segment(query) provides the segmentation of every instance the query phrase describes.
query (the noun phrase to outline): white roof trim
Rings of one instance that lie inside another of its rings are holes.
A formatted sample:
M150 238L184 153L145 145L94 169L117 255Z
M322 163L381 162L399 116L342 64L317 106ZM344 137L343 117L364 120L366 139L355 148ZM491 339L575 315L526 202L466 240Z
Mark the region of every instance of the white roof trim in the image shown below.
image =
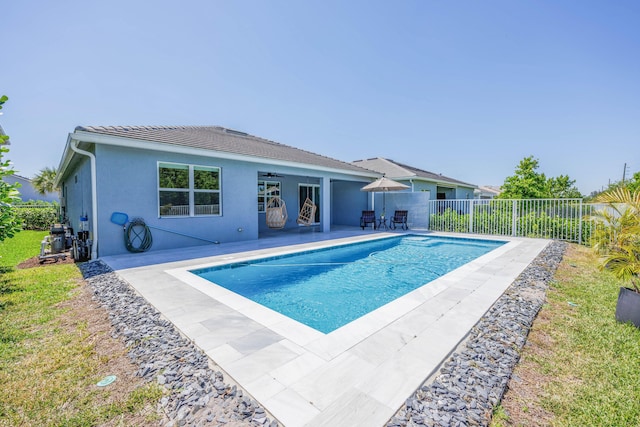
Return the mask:
M434 183L441 187L454 188L464 187L465 188L478 188L471 184L467 185L455 183L448 181L444 181L432 178L421 177L417 175L411 175L406 177L398 176L389 176L387 177L397 181L419 181L431 183Z
M71 140L76 140L81 143L90 143L141 149L146 150L167 152L200 156L220 158L274 166L292 167L300 169L310 169L323 172L336 173L351 176L367 178L376 178L380 175L374 172L369 173L352 171L296 162L258 157L205 149L127 138L100 134L84 131L75 131L69 134L64 154L58 169L62 173L66 168L73 157L74 153L69 146ZM64 174L57 174L60 177Z

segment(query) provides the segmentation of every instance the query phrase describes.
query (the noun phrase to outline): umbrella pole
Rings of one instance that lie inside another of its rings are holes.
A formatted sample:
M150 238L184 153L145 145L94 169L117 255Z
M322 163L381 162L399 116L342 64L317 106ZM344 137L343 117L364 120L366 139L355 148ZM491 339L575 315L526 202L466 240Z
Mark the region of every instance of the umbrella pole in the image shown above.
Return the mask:
M382 217L386 216L386 192L383 191L383 206Z

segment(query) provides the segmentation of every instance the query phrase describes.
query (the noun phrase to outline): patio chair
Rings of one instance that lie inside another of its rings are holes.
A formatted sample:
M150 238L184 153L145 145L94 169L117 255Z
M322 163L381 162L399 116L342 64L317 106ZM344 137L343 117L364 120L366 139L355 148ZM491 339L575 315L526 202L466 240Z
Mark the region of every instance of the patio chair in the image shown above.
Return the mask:
M315 223L315 214L317 206L307 197L301 209L298 217L296 222L301 225L309 226Z
M401 226L403 230L407 230L408 228L407 221L408 211L406 210L396 210L392 218L390 218L390 226L393 230L394 229L396 228L396 224L401 224Z
M361 226L363 230L369 224L373 224L374 231L376 228L376 224L375 211L371 210L364 210L362 211L362 215L360 218L360 226Z
M279 197L273 197L268 200L266 211L266 223L269 228L282 229L285 225L288 217L286 207L284 200Z

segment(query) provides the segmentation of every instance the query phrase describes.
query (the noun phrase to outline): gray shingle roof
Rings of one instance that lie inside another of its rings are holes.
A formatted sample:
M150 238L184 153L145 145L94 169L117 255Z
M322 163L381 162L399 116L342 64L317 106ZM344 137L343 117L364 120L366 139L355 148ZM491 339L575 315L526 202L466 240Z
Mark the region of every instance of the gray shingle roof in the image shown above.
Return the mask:
M416 174L416 176L426 178L458 184L467 186L476 187L474 184L469 183L452 178L442 175L416 168L411 166L396 162L396 164Z
M363 160L354 161L353 164L376 171L390 178L394 179L414 177L440 182L444 182L471 187L476 187L476 185L465 182L439 174L417 168L388 159L379 157Z
M75 130L117 137L154 142L171 145L195 148L281 161L285 161L342 170L364 173L372 172L352 164L279 143L237 131L217 126L78 126Z

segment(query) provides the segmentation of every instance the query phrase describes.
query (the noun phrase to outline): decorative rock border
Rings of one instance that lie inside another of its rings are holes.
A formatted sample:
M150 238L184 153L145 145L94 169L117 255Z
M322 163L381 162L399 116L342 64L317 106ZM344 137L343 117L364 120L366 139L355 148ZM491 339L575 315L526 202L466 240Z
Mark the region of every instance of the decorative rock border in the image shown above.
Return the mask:
M519 359L519 351L523 347L534 320L545 301L545 293L561 260L567 243L555 241L550 243L520 275L471 331L468 336L442 366L437 377L429 379L412 395L407 399L405 404L388 423L385 427L423 426L485 426L490 423L494 407L501 401L512 372Z
M563 242L551 242L521 274L472 330L467 338L442 366L437 377L427 379L419 389L407 399L405 404L386 425L385 427L424 426L486 426L490 421L493 409L502 397L534 319L544 302L546 291L567 245ZM224 382L223 374L210 368L208 357L191 342L182 335L122 279L100 260L80 265L86 281L93 291L95 299L108 311L113 327L112 337L123 339L132 361L139 366L138 375L150 381L156 381L168 391L158 404L169 420L164 426L279 426L276 420L270 420L263 408L239 389Z
M94 297L108 312L113 328L112 337L123 339L130 359L139 366L137 375L149 381L155 381L166 389L167 393L160 401L159 406L169 420L164 426L242 426L261 426L278 427L277 421L269 419L264 409L241 390L224 382L223 373L210 369L208 357L191 342L181 335L169 321L161 317L160 313L147 303L145 299L135 293L128 283L122 279L101 261L83 263L80 267L86 281L93 291Z

